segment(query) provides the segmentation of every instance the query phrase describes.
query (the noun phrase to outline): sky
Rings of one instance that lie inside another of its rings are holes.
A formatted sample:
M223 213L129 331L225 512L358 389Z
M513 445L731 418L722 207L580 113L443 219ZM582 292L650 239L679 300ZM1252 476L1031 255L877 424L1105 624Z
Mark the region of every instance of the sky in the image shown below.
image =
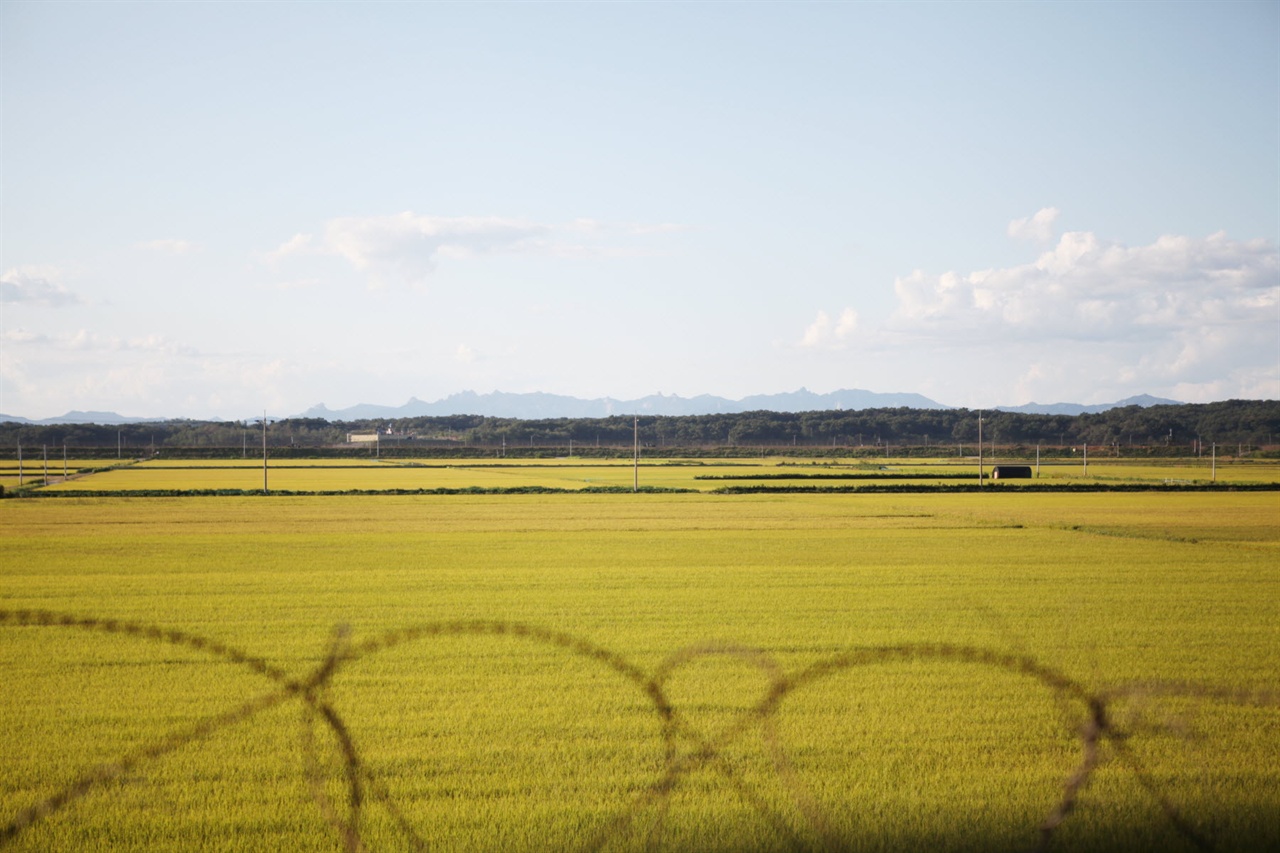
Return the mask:
M1033 402L1105 403L1144 393L1187 402L1280 397L1280 2L613 3L0 2L0 413L38 419L77 410L155 417L229 418L441 398L467 389L629 399L651 394L742 396L798 390L911 392L970 409Z

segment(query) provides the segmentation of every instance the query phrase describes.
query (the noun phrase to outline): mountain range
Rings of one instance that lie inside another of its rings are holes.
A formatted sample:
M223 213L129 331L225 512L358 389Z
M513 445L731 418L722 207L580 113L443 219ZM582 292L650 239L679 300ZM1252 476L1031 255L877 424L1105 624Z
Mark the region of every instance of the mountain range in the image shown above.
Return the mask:
M154 422L158 423L176 419L157 417L135 417L123 416L113 412L89 411L72 410L61 416L42 419L28 419L23 417L0 414L0 422L11 422L40 425L83 424L116 425Z
M658 394L631 400L604 398L587 399L544 393L516 393L496 392L480 394L467 390L430 403L413 397L402 406L362 404L333 411L321 403L294 417L319 418L330 421L347 421L457 415L461 414L522 419L591 418L637 414L675 416L762 411L789 412L886 408L942 409L953 408L915 393L882 393L850 388L821 395L802 388L794 392L749 396L736 401L706 394L690 398ZM1041 414L1075 415L1101 412L1124 406L1182 405L1176 401L1143 394L1108 404L1085 405L1070 403L1036 404L996 408L1001 411ZM0 414L0 421L44 425L91 423L107 425L164 421L172 419L125 417L112 412L72 411L60 417L36 420Z
M1131 406L1149 407L1159 405L1184 405L1178 401L1142 394L1109 404L1085 405L1069 403L1038 404L1034 402L1014 407L995 407L1000 411L1034 414L1074 415L1099 413L1115 408Z
M431 403L413 397L401 407L359 405L334 411L321 404L304 412L300 417L316 417L328 420L349 420L458 415L478 415L524 419L557 418L595 418L634 414L680 416L766 410L790 412L823 410L904 407L920 409L944 409L948 407L921 395L912 393L880 393L861 390L843 390L821 395L802 388L794 392L766 395L755 395L736 400L703 394L692 398L659 394L628 400L609 398L586 399L545 393L514 393L496 392L481 395L468 390Z

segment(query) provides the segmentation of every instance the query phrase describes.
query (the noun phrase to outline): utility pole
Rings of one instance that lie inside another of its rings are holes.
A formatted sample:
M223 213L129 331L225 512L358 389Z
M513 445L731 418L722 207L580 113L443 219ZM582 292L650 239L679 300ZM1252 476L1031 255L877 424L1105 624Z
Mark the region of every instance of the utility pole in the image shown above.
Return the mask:
M981 409L978 418L978 463L979 471L978 475L980 487L984 485L983 478L984 474L983 469L983 448L982 425L983 421Z
M267 414L265 409L264 411L262 435L263 459L263 489L264 495L269 495L268 484L267 443Z
M638 463L639 455L638 432L638 416L635 416L633 427L633 449L634 453L633 476L633 492L638 492Z

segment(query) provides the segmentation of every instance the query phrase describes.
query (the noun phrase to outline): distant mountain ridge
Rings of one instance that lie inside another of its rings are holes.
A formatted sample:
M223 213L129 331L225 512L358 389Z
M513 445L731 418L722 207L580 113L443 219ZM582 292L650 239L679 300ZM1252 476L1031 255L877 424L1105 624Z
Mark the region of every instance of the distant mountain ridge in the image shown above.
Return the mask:
M594 418L634 414L676 416L729 413L765 410L783 412L885 408L945 409L949 407L915 393L881 393L862 390L842 390L821 395L802 388L794 392L749 396L736 401L707 394L691 398L659 394L628 400L605 398L587 399L544 393L517 393L495 392L484 394L466 391L430 403L412 397L405 405L395 407L363 404L339 410L330 410L322 403L299 415L330 420L352 420L459 415L478 415L521 419Z
M1126 398L1120 401L1109 404L1085 405L1069 403L1058 403L1043 405L1034 402L1014 407L995 407L1000 411L1030 414L1074 415L1087 414L1097 414L1111 409L1132 406L1149 407L1159 405L1184 405L1178 401L1143 394Z
M434 402L427 402L414 398L398 407L363 404L333 411L321 403L298 416L340 421L459 415L476 415L521 419L594 418L635 414L674 416L738 413L752 411L792 412L889 408L942 409L955 408L914 393L882 393L856 389L844 389L824 394L814 393L803 387L794 392L750 396L737 400L703 394L692 398L659 394L628 400L609 398L586 399L545 393L461 392ZM1142 394L1109 404L1084 405L1071 403L1039 404L1031 403L1015 407L997 407L999 411L1071 415L1101 412L1125 406L1183 405L1178 401Z
M11 422L38 425L83 424L116 425L143 423L159 423L180 419L157 417L130 417L111 412L72 410L61 416L34 420L16 416L0 414L0 422Z
M362 404L334 411L320 404L292 417L319 418L330 421L345 421L457 415L476 415L520 419L593 418L635 414L671 416L738 413L752 411L792 412L889 408L942 409L955 408L914 393L883 393L849 388L821 395L803 388L793 392L748 396L737 401L706 394L690 398L660 394L629 400L610 398L584 399L556 394L463 391L431 403L412 397L402 406ZM1099 413L1125 406L1185 405L1178 401L1141 394L1114 403L1089 405L1062 403L994 407L999 411L1032 414L1074 415ZM80 424L116 425L183 420L190 418L128 417L111 412L71 411L59 417L35 420L0 414L0 422L39 425Z

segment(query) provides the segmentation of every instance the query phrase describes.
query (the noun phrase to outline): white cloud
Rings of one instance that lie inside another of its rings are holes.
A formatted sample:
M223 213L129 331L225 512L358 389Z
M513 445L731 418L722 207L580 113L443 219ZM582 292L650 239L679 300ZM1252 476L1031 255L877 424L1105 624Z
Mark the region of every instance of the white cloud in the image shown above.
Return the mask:
M483 254L515 250L548 232L549 228L520 220L491 217L443 217L423 216L407 211L396 215L340 218L329 221L325 234L325 245L328 250L345 258L357 269L372 274L380 284L391 278L418 284L433 271L439 258L468 258Z
M138 337L121 337L99 334L82 328L72 332L52 335L32 332L19 328L5 331L1 338L7 345L23 347L41 347L64 352L97 353L117 353L126 352L153 353L169 356L193 356L198 354L194 349L163 336L154 334Z
M457 261L498 254L514 253L569 259L634 257L648 252L629 243L682 228L676 225L612 224L582 217L562 224L542 224L514 218L487 216L446 217L422 215L409 211L393 215L335 218L326 223L322 237L300 232L271 251L260 254L261 260L274 267L289 259L341 257L375 286L424 284L435 272L441 260Z
M304 254L312 250L313 238L311 234L298 233L275 249L269 252L264 253L263 257L269 263L276 263L288 257Z
M1267 240L1234 241L1219 233L1206 238L1163 237L1149 246L1130 247L1101 241L1091 232L1069 232L1033 263L1008 268L930 275L918 270L894 282L899 304L890 325L901 331L958 341L976 335L997 335L1003 338L1145 340L1222 325L1252 325L1273 320L1280 300L1280 257Z
M163 413L208 380L200 366L203 359L191 348L160 335L120 337L84 330L50 334L18 330L6 330L0 339L6 356L0 364L0 375L7 400L20 399L24 416L56 415L72 408L114 410L129 414Z
M982 374L1025 395L1023 400L1071 395L1096 399L1112 392L1121 396L1144 391L1195 400L1213 398L1229 386L1239 389L1233 395L1280 393L1276 367L1280 328L1280 253L1266 240L1234 241L1221 232L1204 238L1165 236L1148 245L1132 246L1106 241L1089 232L1068 232L1032 262L1012 267L934 274L917 271L894 281L899 306L884 327L886 337L957 364L981 353Z
M1198 382L1179 382L1172 386L1170 397L1187 402L1212 402L1230 398L1280 400L1280 363L1230 371L1226 376Z
M6 329L0 335L0 339L6 344L10 346L20 346L44 343L48 341L48 336L21 328L15 329Z
M55 267L31 266L12 269L0 275L0 302L11 303L22 303L52 307L58 307L80 303L82 299L56 280L61 276Z
M1053 227L1059 215L1058 208L1043 208L1030 217L1012 220L1007 227L1007 233L1011 238L1033 241L1039 243L1047 243L1051 241L1055 232Z
M841 348L850 341L858 325L858 314L851 308L845 308L834 322L825 310L819 310L814 321L806 329L798 345L803 348Z
M465 364L473 363L477 360L478 356L475 350L464 344L459 344L455 352L455 357L456 361Z
M267 407L273 416L294 414L304 406L297 401L299 387L307 387L306 395L331 390L334 375L369 382L368 374L350 371L349 357L287 359L268 352L205 352L160 335L118 337L88 330L45 335L24 330L6 330L0 340L6 355L0 362L0 381L4 399L0 411L31 417L56 416L70 409L109 410L131 415L205 417L248 416Z

